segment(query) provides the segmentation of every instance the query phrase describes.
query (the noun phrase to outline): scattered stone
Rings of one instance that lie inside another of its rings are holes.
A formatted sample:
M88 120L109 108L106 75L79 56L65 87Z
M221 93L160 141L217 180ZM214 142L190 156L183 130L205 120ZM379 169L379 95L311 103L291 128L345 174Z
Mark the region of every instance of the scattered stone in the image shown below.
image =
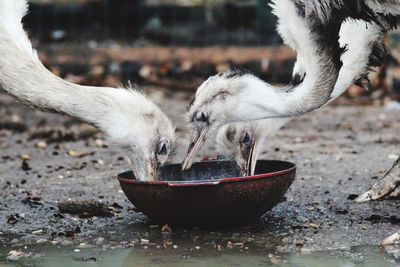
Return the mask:
M48 242L48 240L43 238L41 239L36 240L36 243L39 244L43 244Z
M46 149L48 146L46 142L45 141L41 141L37 143L36 146L38 148L42 149Z
M321 227L318 225L313 223L310 223L306 224L308 227L316 229L319 229Z
M99 237L95 239L94 242L96 245L102 245L104 243L105 239L103 237Z
M92 246L84 242L83 242L79 244L78 247L79 248L87 248L92 247Z
M26 154L21 155L20 157L23 161L27 161L31 159L32 158L28 155Z
M10 224L14 225L15 224L19 222L21 218L19 214L17 213L15 214L11 214L7 216L7 223Z
M73 150L69 150L68 153L69 156L75 158L82 158L90 155L94 155L94 152L80 152Z
M42 234L43 232L43 230L41 229L33 231L32 230L32 234L39 235L37 234Z
M101 139L96 139L95 142L96 146L100 148L102 148L107 147L107 146L103 140Z
M150 243L148 239L141 239L140 242L141 245L148 245Z
M25 257L26 254L24 252L20 251L13 250L9 252L6 258L7 260L12 261L17 261L24 257Z
M31 207L35 207L43 205L40 201L42 199L39 197L35 197L29 196L25 198L22 201L22 203L29 205Z

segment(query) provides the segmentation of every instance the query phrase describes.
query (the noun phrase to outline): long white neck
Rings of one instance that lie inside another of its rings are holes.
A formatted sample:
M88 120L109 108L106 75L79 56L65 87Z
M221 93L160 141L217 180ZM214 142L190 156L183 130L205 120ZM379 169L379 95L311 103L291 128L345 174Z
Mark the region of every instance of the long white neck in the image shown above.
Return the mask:
M66 81L57 77L45 68L38 58L36 51L34 51L22 26L21 21L27 10L27 5L25 0L0 0L0 87L21 101L36 108L47 111L66 114L100 126L113 103L116 98L123 98L126 93L119 89L90 87L77 85ZM128 97L134 97L134 93L130 93Z
M339 45L339 37L340 23L323 24L311 17L304 17L304 7L295 5L294 1L284 0L276 0L273 5L274 11L278 18L278 30L285 43L293 48L297 51L297 63L295 66L292 80L290 84L284 88L275 88L270 86L268 91L274 91L279 101L274 107L276 114L272 117L289 117L298 116L304 114L320 107L326 103L330 98L331 93L337 80L342 65L340 58L342 50Z

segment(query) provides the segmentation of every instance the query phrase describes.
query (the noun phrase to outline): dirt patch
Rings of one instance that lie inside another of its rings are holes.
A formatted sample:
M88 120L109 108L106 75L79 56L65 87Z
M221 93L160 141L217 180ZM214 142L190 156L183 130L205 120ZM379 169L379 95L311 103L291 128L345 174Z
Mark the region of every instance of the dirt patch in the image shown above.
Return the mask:
M400 125L398 111L385 112L381 107L329 107L293 121L270 140L264 158L294 161L298 167L297 178L286 196L286 200L278 205L260 221L250 226L216 232L193 229L177 229L173 227L171 238L194 244L214 242L224 244L246 242L246 246L263 247L268 246L280 251L295 251L301 249L328 249L367 244L377 244L388 235L398 231L400 202L394 200L356 205L352 201L357 195L370 187L376 180L392 163L393 154L399 153L392 140L397 140ZM81 122L65 117L33 111L19 104L6 95L0 95L0 117L19 116L26 129L7 127L0 128L0 228L0 243L12 246L40 242L69 244L82 242L95 244L100 237L103 243L123 246L145 239L152 243L163 242L162 226L153 227L142 214L137 213L122 192L115 175L130 168L123 158L121 152L108 145L102 134L96 131L86 134L87 126ZM180 142L174 162L182 160L188 144L182 115L190 98L190 94L146 88L152 99L162 107L176 124ZM200 157L216 155L214 144L209 143L207 149L203 150ZM105 213L110 212L111 216L99 216L97 212L84 217L79 215L92 212L93 208Z

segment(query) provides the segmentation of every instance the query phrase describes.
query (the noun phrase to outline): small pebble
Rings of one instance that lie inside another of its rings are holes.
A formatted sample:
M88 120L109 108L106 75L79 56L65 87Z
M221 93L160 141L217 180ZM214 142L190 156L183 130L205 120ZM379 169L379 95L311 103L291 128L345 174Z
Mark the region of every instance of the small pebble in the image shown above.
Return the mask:
M39 244L43 244L49 241L46 239L39 239L35 241L37 242L35 243Z
M29 156L30 155L24 154L20 156L21 159L27 161L31 159L31 157Z
M24 257L24 253L21 251L20 251L13 250L9 252L7 257L6 258L7 260L12 261L17 261L23 257Z
M149 244L149 240L147 239L141 239L140 242L141 245L148 245Z
M47 143L43 141L41 141L37 143L36 146L37 148L46 149L47 147Z
M102 245L104 243L105 239L103 237L99 237L95 239L94 242L96 245Z

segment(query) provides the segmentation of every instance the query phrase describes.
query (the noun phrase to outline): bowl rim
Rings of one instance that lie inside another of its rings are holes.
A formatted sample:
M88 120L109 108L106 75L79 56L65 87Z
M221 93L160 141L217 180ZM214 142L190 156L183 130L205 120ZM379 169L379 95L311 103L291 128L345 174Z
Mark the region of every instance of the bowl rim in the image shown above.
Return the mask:
M139 185L156 186L160 186L160 185L172 187L184 187L207 186L213 186L218 185L224 183L233 183L237 182L258 180L270 178L296 171L297 167L295 163L287 161L279 160L261 160L262 161L279 162L284 163L288 163L292 165L290 168L279 171L242 177L238 177L222 178L214 180L188 181L140 181L132 179L121 178L120 175L127 172L123 172L117 175L117 177L120 183L129 184ZM196 163L211 163L216 162L227 161L229 160L210 160L208 161L201 161ZM174 163L170 165L175 165Z

